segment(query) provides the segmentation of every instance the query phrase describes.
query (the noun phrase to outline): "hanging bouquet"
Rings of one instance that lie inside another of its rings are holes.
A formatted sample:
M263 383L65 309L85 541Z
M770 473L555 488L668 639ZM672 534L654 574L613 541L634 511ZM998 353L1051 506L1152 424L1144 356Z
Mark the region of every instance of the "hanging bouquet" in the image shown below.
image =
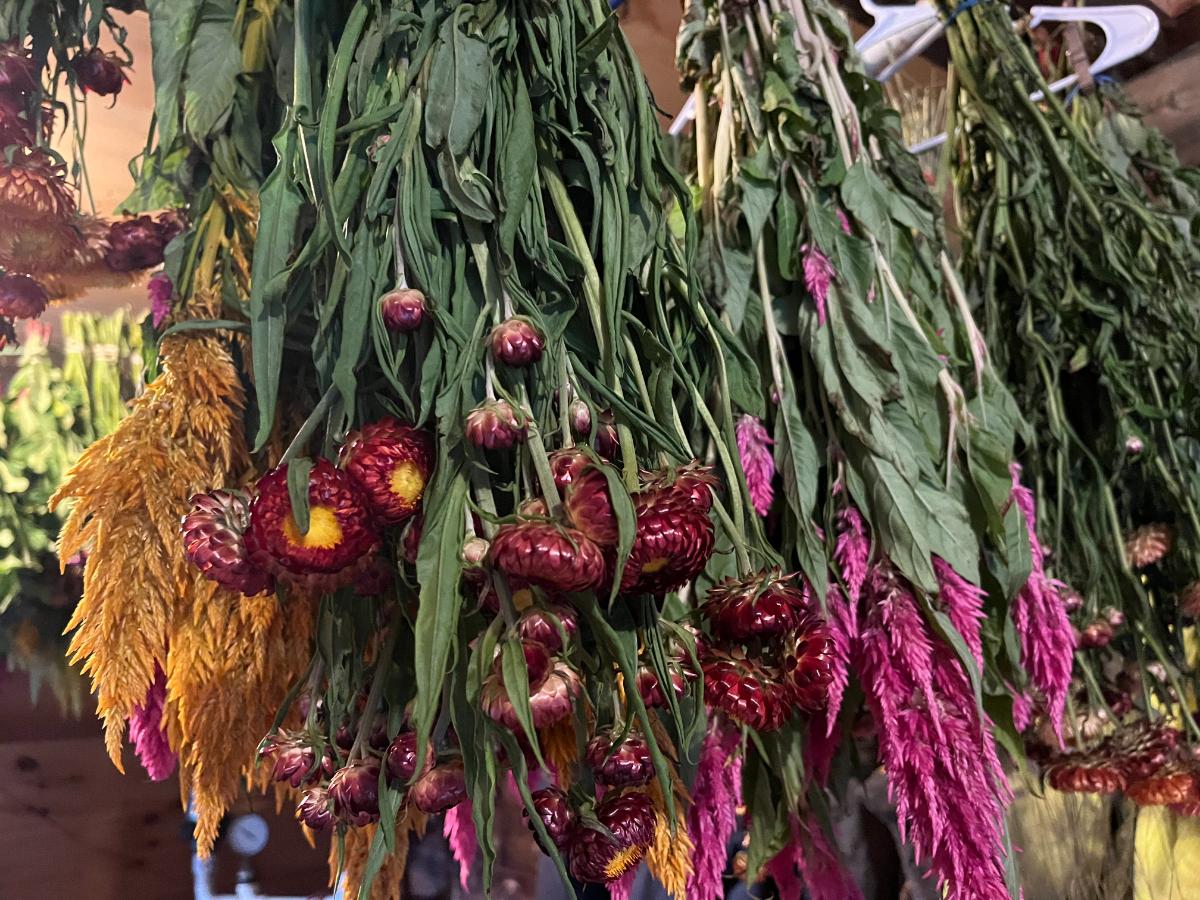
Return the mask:
M124 730L165 734L197 811L196 837L204 854L244 776L301 791L296 814L308 829L335 828L333 861L353 893L390 896L399 886L408 832L443 811L462 856L476 843L490 884L496 792L516 790L535 836L564 876L625 890L642 859L675 896L684 896L708 827L688 818L688 784L707 730L704 692L711 692L731 720L781 747L805 716L824 707L834 660L816 595L765 540L739 460L735 409L765 415L767 399L755 364L729 326L699 300L690 193L663 158L654 106L613 17L591 1L253 3L240 12L215 3L180 14L174 4L150 2L151 26L187 40L155 43L157 126L132 203L183 190L190 224L167 255L158 376L118 429L87 450L56 497L73 501L61 552L87 549L84 596L73 620L72 650L92 675L111 755L118 761Z
M1028 415L1020 456L1040 500L1047 569L1066 584L1079 637L1078 680L1072 684L1068 755L1055 762L1058 741L1042 742L1052 785L1107 793L1128 786L1132 797L1157 797L1157 783L1166 778L1177 788L1171 799L1200 799L1200 773L1186 748L1198 738L1192 682L1197 661L1190 646L1200 568L1200 481L1197 477L1200 417L1195 390L1200 288L1194 177L1180 168L1158 138L1125 111L1104 116L1101 100L1076 98L1069 109L1053 94L1036 103L1028 95L1047 86L1038 65L1015 33L1006 6L986 3L957 15L948 34L959 90L951 99L953 182L963 241L963 277L981 308L992 356ZM1091 778L1079 773L1081 760L1123 772L1120 778ZM1138 764L1138 748L1148 741L1155 765Z
M826 794L855 772L882 762L904 834L952 897L1006 897L1017 885L1003 820L1009 792L997 744L1020 756L1017 726L1027 724L1035 698L1052 733L1066 704L1074 641L1058 589L1047 577L1034 533L1035 510L1012 457L1017 408L994 371L941 242L939 219L920 169L901 144L898 116L886 107L880 88L860 71L842 15L824 3L786 0L744 4L696 1L689 5L680 41L680 62L696 96L695 154L707 293L759 363L773 399L768 411L737 408L744 468L764 531L799 569L827 619L834 646L834 679L828 709L807 722L795 720L778 743L758 739L745 743L742 775L751 831L749 870L765 867L787 897L802 884L816 898L857 895L825 833ZM721 896L715 881L697 896ZM719 690L708 701L723 709Z
M84 169L78 156L71 166L52 146L57 128L69 129L75 146L81 149L86 135L87 95L116 98L128 80L125 71L131 60L125 45L126 33L112 11L131 12L138 3L62 3L45 0L15 0L0 11L0 217L6 224L0 236L0 346L15 341L14 320L38 318L50 300L71 300L93 287L119 287L133 283L146 270L161 263L166 245L180 231L181 223L173 212L111 221L82 211L78 195L91 196ZM102 33L117 51L104 51L99 45Z
M124 398L131 397L138 383L127 363L141 336L122 312L106 318L67 313L63 319L64 357L61 368L51 362L44 332L34 327L22 348L19 365L5 391L0 437L3 456L0 465L0 650L9 668L28 670L34 703L43 684L50 688L63 711L78 715L82 705L84 682L66 659L63 632L81 590L82 557L70 559L61 575L54 550L62 518L49 512L46 504L66 471L98 431L110 431L123 414ZM115 405L99 415L92 401L97 387L112 397Z

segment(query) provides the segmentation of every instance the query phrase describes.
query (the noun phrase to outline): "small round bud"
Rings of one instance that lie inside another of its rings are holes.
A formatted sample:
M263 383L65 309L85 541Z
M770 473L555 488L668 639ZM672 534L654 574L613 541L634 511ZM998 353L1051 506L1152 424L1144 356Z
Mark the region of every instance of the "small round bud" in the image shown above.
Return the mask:
M488 449L500 449L509 448L525 439L526 431L525 426L518 420L515 412L510 404L503 400L486 401L468 414L465 425L465 431L468 441L475 446Z
M529 320L522 317L513 317L496 326L491 332L490 339L491 350L495 359L508 366L519 367L527 366L537 362L541 357L544 350L544 340L541 334Z
M388 330L396 333L407 334L418 330L424 321L427 312L425 297L421 291L409 287L391 291L381 297L379 302L384 323Z
M1144 443L1141 438L1134 436L1129 436L1125 442L1125 451L1128 456L1133 457L1139 456L1144 451Z

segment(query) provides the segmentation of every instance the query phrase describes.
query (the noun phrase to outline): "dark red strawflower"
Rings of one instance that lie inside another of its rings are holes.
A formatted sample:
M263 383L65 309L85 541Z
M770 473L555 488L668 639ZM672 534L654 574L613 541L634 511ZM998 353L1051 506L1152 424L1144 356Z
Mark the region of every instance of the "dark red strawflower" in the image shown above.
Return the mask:
M340 464L364 493L378 522L383 525L396 525L410 518L418 509L434 463L434 441L427 432L401 424L395 419L388 417L363 426L361 430L348 435L340 455Z
M11 219L20 222L22 230L30 225L54 226L59 229L69 224L76 214L77 208L71 189L67 183L63 164L44 150L33 148L14 153L11 160L0 154L0 219L4 219L11 230ZM67 246L63 254L75 250L74 246Z
M596 818L612 835L581 825L574 830L569 846L569 865L572 876L581 882L606 883L617 879L640 862L653 841L658 816L649 797L638 791L621 792L609 791L596 807Z
M809 617L812 606L811 598L794 575L785 575L777 568L738 578L730 577L711 587L699 612L708 623L715 638L724 642L744 643L758 639L778 637L797 628Z
M548 787L532 793L533 806L542 822L551 841L560 850L564 850L568 844L575 826L577 816L565 792L556 787ZM523 815L528 826L538 840L527 810L523 810Z
M320 831L328 827L333 821L333 813L331 809L331 801L328 789L318 786L314 786L306 789L297 806L296 815L299 821L313 831Z
M593 446L597 454L607 460L615 459L619 451L619 439L613 415L609 409L598 412L598 421ZM592 441L593 418L589 407L583 400L572 401L570 408L572 430L576 438L583 441Z
M424 295L421 291L410 288L402 288L389 292L381 297L379 303L385 327L390 331L401 334L411 333L419 329L425 320L427 308Z
M529 701L533 725L539 729L556 724L570 715L581 692L581 682L578 673L561 659L548 659L543 663L538 651L545 652L538 644L525 644L527 667L532 663L533 671L529 672ZM486 714L518 735L523 731L500 670L497 666L484 682L479 700Z
M678 589L698 575L704 568L714 549L714 529L708 514L692 503L668 491L640 492L635 498L637 521L635 541L621 579L621 590L660 596Z
M94 93L100 96L117 96L128 81L121 60L116 54L106 53L98 48L94 48L88 51L77 53L71 61L77 83L86 92Z
M333 811L338 820L355 827L361 827L379 821L379 799L378 795L380 768L378 760L368 758L349 765L335 772L330 781L328 791L333 807Z
M560 492L564 492L570 484L584 473L592 464L592 460L583 452L573 448L565 448L552 452L549 456L550 469L556 485Z
M318 459L312 468L309 480L309 530L302 535L293 515L287 484L287 465L280 466L260 479L250 511L250 526L246 534L246 544L251 560L275 576L313 590L330 591L351 583L371 564L379 543L365 497L347 475L326 460Z
M605 576L605 564L603 556L597 545L581 533L549 522L524 521L500 526L493 540L488 553L490 563L506 575L525 583L565 593L580 592L595 588L601 584Z
M25 48L18 37L0 43L0 92L21 95L31 93L38 88L37 70L31 52Z
M322 777L329 778L334 774L335 766L331 750L326 747L319 761L311 740L307 735L290 733L280 728L263 746L262 756L272 758L272 779L277 782L285 782L296 788L319 781Z
M389 590L394 582L394 572L391 564L382 557L377 557L370 565L360 571L353 584L354 590L357 595L363 597L374 597L383 595Z
M1163 767L1151 776L1129 783L1125 789L1125 795L1140 806L1162 806L1183 804L1200 797L1197 791L1200 784L1196 770L1179 763L1174 763Z
M809 713L825 709L829 701L829 692L834 676L834 646L830 635L823 622L814 615L809 615L794 631L783 637L783 654L781 667L791 703L796 708Z
M638 672L636 683L638 692L647 708L663 708L668 706L667 696L663 690L660 680L653 670L647 667L641 667ZM687 679L683 671L676 667L671 667L669 671L670 682L676 696L681 698L686 691Z
M706 512L712 508L715 489L719 482L711 467L694 460L678 468L641 473L643 491L671 491L693 503Z
M1081 754L1071 754L1051 766L1047 772L1047 782L1056 790L1069 793L1093 793L1106 794L1119 792L1124 789L1126 782L1124 776L1113 762L1108 760L1088 758Z
M1086 626L1081 632L1077 641L1077 646L1085 649L1105 647L1110 643L1114 635L1114 628L1106 620L1098 620Z
M48 296L43 286L32 277L21 274L0 275L0 315L17 319L38 318L48 305Z
M526 436L526 429L509 403L503 400L487 400L467 414L464 429L467 440L474 446L489 449L506 449L524 441Z
M536 643L544 647L551 653L558 653L574 636L578 629L577 617L573 609L562 604L553 604L549 608L531 607L524 611L518 623L518 631L523 641Z
M490 343L493 356L498 361L508 366L519 367L527 366L537 362L541 357L544 350L544 340L541 334L528 319L521 317L513 317L496 326L491 332Z
M788 688L778 674L767 671L750 660L712 650L706 650L702 662L706 700L724 712L731 718L759 732L778 730L790 717L792 710Z
M110 225L108 237L108 249L105 259L109 268L117 272L128 272L151 268L162 264L165 249L169 239L162 225L146 214L116 221Z
M388 775L394 781L402 785L407 784L417 772L418 763L417 748L417 737L415 732L407 731L399 734L393 739L386 752L385 761ZM428 767L432 762L432 753L427 751L427 762L423 769Z
M251 560L243 539L250 520L249 499L241 491L215 490L195 495L190 499L191 509L182 519L181 532L186 557L207 578L227 588L249 596L257 595L273 587L273 579L265 569Z
M587 749L587 760L594 772L597 783L614 788L634 787L646 784L654 777L654 769L648 744L642 735L631 733L615 746L611 740L619 735L600 734L593 738Z
M462 759L454 759L430 769L415 782L409 792L409 800L422 812L431 815L443 812L456 806L468 798Z
M564 508L568 519L574 528L602 547L613 546L617 544L619 528L609 491L608 480L603 470L593 464L573 476L564 493Z

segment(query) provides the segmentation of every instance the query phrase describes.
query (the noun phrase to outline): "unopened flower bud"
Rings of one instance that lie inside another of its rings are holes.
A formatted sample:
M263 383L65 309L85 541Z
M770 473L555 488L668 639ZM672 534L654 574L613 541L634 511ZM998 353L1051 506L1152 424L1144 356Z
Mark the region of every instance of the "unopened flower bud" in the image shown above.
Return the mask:
M464 543L462 554L464 563L469 566L478 566L482 564L487 554L490 545L488 541L477 536L469 537Z
M356 827L360 827L379 821L378 781L380 772L378 760L366 759L338 770L330 780L329 795L332 800L334 812L338 819Z
M424 295L421 291L410 288L402 288L389 292L381 297L379 302L384 323L388 330L396 333L405 334L418 330L424 321L427 309Z
M491 449L500 449L509 448L525 439L526 431L525 427L518 419L511 405L505 400L494 400L485 402L468 414L465 425L465 431L468 441L476 447Z
M544 350L544 340L541 334L529 320L522 317L513 317L498 325L492 330L490 338L491 351L496 360L508 366L517 367L527 366L537 362L541 357Z
M1144 449L1144 442L1138 436L1129 436L1125 442L1125 451L1128 456L1135 457L1141 454Z

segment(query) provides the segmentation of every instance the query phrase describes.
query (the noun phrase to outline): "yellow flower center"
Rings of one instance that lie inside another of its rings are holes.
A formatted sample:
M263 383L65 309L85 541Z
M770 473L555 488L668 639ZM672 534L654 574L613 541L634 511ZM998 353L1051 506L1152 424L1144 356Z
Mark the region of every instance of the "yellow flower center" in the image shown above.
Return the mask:
M605 879L611 881L620 877L629 869L640 861L644 855L645 848L638 845L633 845L619 851L605 866Z
M310 519L307 533L302 534L294 518L290 513L283 523L283 530L289 544L306 549L330 549L337 546L343 540L343 530L334 512L327 507L321 506L310 507Z
M425 484L424 479L418 467L411 460L398 463L393 469L390 478L390 488L392 493L408 504L414 504L421 498Z
M512 599L515 610L519 612L523 611L531 606L533 602L533 591L529 588L523 588L512 592Z
M669 560L664 557L659 557L651 560L642 566L641 572L646 573L656 573L662 571L668 564Z

